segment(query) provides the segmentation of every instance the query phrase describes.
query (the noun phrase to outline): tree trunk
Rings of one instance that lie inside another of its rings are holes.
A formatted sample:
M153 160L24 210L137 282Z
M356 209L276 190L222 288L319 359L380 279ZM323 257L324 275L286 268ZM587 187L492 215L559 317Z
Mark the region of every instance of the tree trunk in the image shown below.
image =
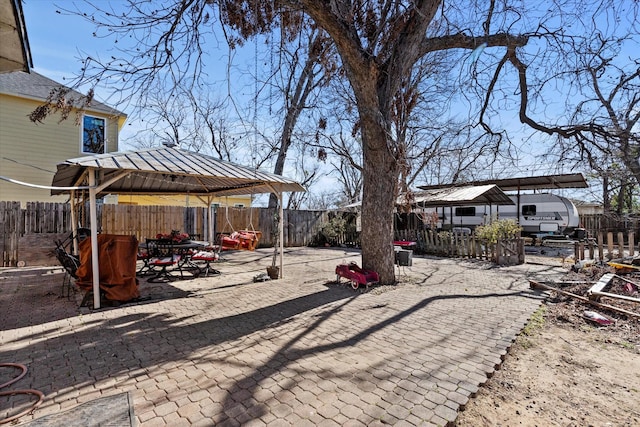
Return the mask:
M388 147L387 140L387 133L383 125L373 117L366 117L361 114L361 121L365 122L362 127L363 131L363 186L361 248L363 268L376 271L380 277L380 284L395 284L395 255L393 247L393 212L396 200L396 190L398 169L397 164Z

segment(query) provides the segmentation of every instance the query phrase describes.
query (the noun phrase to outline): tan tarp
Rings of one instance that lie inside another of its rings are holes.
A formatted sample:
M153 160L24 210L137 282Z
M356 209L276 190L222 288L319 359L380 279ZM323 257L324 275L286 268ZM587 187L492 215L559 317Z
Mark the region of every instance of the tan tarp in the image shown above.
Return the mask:
M98 236L98 250L100 270L99 280L101 289L104 293L106 299L116 301L128 301L139 297L136 275L136 264L138 244L135 236L103 234ZM77 271L78 278L76 282L79 288L89 291L92 290L92 284L91 238L86 238L79 244L80 254L80 265Z

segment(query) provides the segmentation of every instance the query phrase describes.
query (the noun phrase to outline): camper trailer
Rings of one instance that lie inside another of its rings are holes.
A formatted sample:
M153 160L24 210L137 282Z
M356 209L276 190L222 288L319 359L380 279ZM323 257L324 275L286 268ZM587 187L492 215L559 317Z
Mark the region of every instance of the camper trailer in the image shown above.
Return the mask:
M422 209L424 215L435 212L438 216L437 227L445 230L456 229L473 229L480 225L488 224L495 219L509 219L518 220L524 235L539 235L543 234L564 235L571 233L579 224L579 218L576 206L568 198L546 193L524 194L509 196L515 204L511 205L500 205L452 206ZM517 211L520 214L516 217Z

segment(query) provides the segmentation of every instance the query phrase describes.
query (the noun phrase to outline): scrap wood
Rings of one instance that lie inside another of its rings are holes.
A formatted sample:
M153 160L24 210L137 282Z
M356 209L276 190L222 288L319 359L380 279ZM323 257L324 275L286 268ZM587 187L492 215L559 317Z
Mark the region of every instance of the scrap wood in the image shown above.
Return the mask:
M556 292L561 294L566 295L579 300L595 306L600 308L607 309L621 313L633 317L640 318L640 313L636 313L613 306L593 301L585 297L544 284L533 280L529 280L531 289L542 289Z
M616 277L624 281L633 285L636 289L639 288L640 288L640 284L637 283L631 280L626 277L624 277L617 275L613 275Z
M640 270L640 266L636 265L628 264L617 262L616 262L611 261L606 264L622 272L629 272L635 270Z
M590 288L587 292L589 299L598 301L602 296L606 297L615 298L627 301L636 302L640 303L640 298L636 298L629 296L621 295L613 293L608 292L604 292L604 290L611 282L615 277L619 278L625 281L627 281L626 279L620 276L610 273L606 273L601 277L599 281Z
M591 298L592 295L596 295L604 290L611 282L614 278L615 275L611 273L605 273L587 292L590 299L598 299L596 298Z
M635 298L630 296L622 295L606 292L599 292L595 291L597 292L590 292L590 299L592 295L594 296L596 300L600 297L606 297L615 298L627 301L633 302L640 303L640 298Z

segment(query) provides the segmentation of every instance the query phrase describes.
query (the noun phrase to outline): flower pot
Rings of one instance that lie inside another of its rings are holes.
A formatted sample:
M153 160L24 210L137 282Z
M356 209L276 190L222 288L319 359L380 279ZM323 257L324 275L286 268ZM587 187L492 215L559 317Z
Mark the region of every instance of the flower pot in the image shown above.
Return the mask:
M279 267L277 266L271 266L267 267L267 273L270 279L274 280L279 278Z

